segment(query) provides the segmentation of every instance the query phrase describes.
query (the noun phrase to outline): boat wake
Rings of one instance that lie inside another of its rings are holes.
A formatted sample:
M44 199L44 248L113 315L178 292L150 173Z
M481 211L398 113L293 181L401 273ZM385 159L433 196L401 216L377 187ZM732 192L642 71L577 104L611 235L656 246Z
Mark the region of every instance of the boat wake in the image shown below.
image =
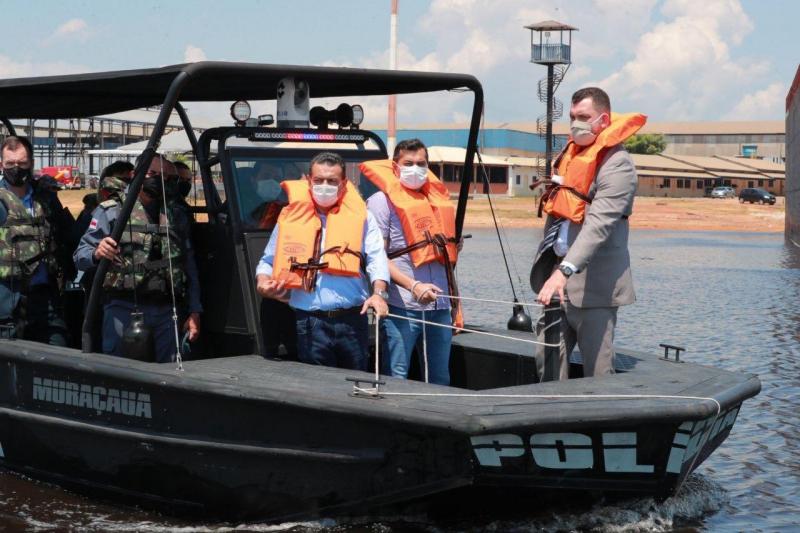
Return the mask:
M702 526L704 519L720 510L728 500L728 495L721 485L701 474L692 474L677 494L660 503L650 497L612 501L605 500L591 504L559 502L543 509L540 503L530 502L530 513L520 511L519 506L494 512L482 512L478 515L464 516L462 511L469 506L456 507L443 513L416 509L411 514L330 519L274 524L255 523L247 524L218 523L194 524L135 509L95 503L84 498L42 483L12 475L20 481L11 491L7 485L2 492L4 502L0 507L0 521L6 526L16 524L29 531L46 531L75 528L85 531L123 532L132 531L154 533L166 532L193 533L264 532L321 533L330 532L343 533L410 531L445 533L459 531L527 532L532 531L586 531L607 533L664 532L684 527ZM60 493L60 497L52 498L54 492ZM3 477L8 481L9 473L3 473Z

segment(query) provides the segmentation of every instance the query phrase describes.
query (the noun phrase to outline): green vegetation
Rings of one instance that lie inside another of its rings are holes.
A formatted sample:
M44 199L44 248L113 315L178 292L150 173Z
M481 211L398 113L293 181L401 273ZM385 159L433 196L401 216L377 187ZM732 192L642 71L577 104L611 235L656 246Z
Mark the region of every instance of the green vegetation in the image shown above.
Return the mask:
M663 135L659 134L643 134L632 136L623 143L628 152L639 154L648 154L652 155L661 153L665 149L666 145Z

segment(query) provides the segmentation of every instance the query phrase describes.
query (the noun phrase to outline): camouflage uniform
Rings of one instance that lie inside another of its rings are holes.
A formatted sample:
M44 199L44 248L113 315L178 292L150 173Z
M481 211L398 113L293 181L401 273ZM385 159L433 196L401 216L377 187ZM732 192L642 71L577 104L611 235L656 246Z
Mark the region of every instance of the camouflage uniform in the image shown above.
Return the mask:
M172 273L180 315L203 311L200 302L197 269L188 233L189 224L180 219L180 212L171 210L169 214L170 230L168 234L165 224L151 222L151 217L138 200L120 240L122 265L111 264L103 284L106 296L103 321L103 352L121 356L121 337L130 322L130 314L133 308L135 286L138 309L144 313L145 323L153 329L157 362L168 362L174 360L175 352L174 328L170 287L169 264L167 252L171 251ZM124 198L124 191L116 191L115 199L102 202L93 214L93 218L73 257L78 270L91 271L97 266L93 253L101 240L110 235ZM181 317L178 326L182 327L185 317Z
M10 336L65 346L67 341L66 326L61 315L61 306L58 284L59 267L56 258L57 246L64 232L56 232L56 226L62 225L58 219L63 209L53 193L37 191L29 187L25 198L21 199L7 187L7 182L3 179L0 183L0 285L0 323L4 326L0 336Z

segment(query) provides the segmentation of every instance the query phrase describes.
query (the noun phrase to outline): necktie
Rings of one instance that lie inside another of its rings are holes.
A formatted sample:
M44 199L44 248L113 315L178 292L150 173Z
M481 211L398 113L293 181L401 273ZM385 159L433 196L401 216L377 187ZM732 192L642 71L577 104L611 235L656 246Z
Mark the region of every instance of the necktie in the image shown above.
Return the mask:
M540 254L553 246L557 238L560 229L562 224L567 220L565 219L557 219L550 227L547 231L540 245L539 250Z

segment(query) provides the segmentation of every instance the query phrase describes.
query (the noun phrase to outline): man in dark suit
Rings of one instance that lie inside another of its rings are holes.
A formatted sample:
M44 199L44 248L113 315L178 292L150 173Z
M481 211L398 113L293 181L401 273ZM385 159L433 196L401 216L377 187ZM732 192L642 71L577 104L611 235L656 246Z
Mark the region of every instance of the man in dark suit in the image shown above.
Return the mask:
M550 379L567 379L569 355L577 342L583 359L584 377L599 376L614 373L614 353L613 340L619 306L631 304L635 301L628 248L629 222L637 184L635 165L621 143L645 122L644 115L612 115L608 95L599 88L584 88L573 94L570 112L571 138L555 168L551 192L571 196L566 202L550 201L544 208L551 207L544 230L545 237L539 247L531 274L531 285L540 303L548 305L555 294L559 297L566 320L561 329L564 343L556 362L551 361ZM565 205L580 207L564 210Z

